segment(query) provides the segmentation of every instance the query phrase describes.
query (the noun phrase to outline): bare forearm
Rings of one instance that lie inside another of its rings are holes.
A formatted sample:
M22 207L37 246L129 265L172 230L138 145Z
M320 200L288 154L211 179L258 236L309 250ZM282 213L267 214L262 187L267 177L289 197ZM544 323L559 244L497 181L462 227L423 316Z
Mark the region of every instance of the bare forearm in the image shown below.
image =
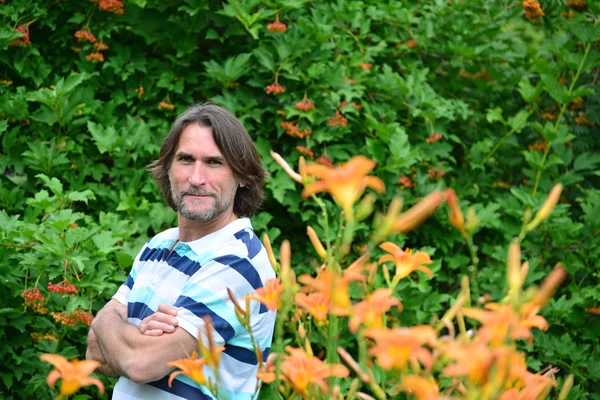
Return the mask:
M95 371L107 376L114 377L120 376L118 372L112 367L108 364L102 353L94 331L91 327L88 334L88 345L86 353L86 360L92 360L99 361L103 364Z
M114 373L120 376L125 376L136 382L145 382L158 379L169 373L172 368L167 367L166 362L185 357L185 352L193 350L196 344L194 338L181 328L177 328L172 334L155 337L142 334L137 327L127 322L125 316L119 313L118 309L106 308L99 313L92 323L92 328L96 336L100 351L110 373Z

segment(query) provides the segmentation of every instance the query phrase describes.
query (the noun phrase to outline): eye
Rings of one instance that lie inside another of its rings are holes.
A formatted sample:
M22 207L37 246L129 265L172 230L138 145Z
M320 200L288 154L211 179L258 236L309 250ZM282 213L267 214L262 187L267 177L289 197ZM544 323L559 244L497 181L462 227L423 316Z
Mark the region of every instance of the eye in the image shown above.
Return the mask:
M178 157L178 161L185 163L189 163L194 162L194 158L188 155L181 155Z

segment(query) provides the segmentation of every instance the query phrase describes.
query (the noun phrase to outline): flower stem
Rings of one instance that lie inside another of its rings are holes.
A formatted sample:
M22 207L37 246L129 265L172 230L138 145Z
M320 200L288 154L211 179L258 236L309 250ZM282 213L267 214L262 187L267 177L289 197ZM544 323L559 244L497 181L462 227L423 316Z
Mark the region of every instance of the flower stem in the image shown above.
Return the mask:
M585 51L579 66L569 88L568 93L568 97L572 94L574 87L582 72L583 67L585 63L591 48L591 43L588 43L585 49ZM551 142L549 142L546 147L541 163L536 176L536 179L532 193L532 196L535 196L536 194L547 157L551 148ZM553 133L556 134L559 124L564 113L569 103L564 103L561 107L560 112L557 118L556 122L554 126Z

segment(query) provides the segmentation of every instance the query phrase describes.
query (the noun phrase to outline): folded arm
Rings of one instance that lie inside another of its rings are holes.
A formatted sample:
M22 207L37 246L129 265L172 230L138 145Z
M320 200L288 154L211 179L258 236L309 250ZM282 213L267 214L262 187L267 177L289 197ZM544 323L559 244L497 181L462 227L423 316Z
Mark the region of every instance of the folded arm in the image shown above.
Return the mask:
M177 327L173 333L168 335L154 336L145 335L135 326L129 323L122 307L125 307L113 299L100 311L92 323L90 336L96 340L88 344L88 352L87 357L105 362L105 366L99 371L110 376L125 376L136 382L147 382L159 379L171 372L172 367L167 366L167 362L186 357L196 348L196 339L184 329Z

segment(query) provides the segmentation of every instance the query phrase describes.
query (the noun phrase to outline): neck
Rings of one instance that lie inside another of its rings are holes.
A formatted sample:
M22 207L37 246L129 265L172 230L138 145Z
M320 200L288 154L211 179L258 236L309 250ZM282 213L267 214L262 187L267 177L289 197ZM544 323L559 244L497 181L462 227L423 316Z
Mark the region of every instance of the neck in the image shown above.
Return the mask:
M219 230L239 218L232 212L225 212L207 222L190 220L178 214L179 234L179 241L184 242L188 242L196 240L208 235Z

